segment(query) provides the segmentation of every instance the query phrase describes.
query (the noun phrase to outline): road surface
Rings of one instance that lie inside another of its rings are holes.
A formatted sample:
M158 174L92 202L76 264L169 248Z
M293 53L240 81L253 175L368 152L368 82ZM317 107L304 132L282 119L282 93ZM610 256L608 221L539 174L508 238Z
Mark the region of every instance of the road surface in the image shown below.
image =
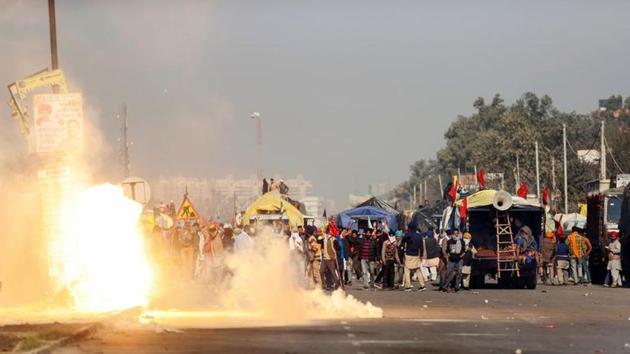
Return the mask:
M184 329L180 331L165 331L149 328L113 329L106 326L86 339L54 352L60 354L83 353L348 353L356 354L421 352L426 353L515 353L519 351L525 353L630 353L630 289L610 289L597 286L569 286L565 287L539 286L538 290L513 290L489 289L444 293L429 289L424 292L378 291L361 291L355 286L347 290L353 296L383 308L385 318L362 320L340 319L314 322L300 326L287 326L213 329Z

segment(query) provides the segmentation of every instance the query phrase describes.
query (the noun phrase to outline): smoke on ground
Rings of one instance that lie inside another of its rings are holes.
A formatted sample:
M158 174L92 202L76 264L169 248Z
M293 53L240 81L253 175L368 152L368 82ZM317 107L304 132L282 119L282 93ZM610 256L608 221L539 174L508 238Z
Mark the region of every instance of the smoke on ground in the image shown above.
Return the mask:
M214 279L208 278L206 284L188 282L166 290L155 299L154 304L159 310L148 311L141 319L146 322L184 326L213 326L250 324L254 322L272 324L299 323L304 321L339 318L378 318L383 316L383 310L368 303L363 303L341 290L328 294L319 289L309 289L305 288L303 265L292 256L284 239L274 235L268 228L255 237L255 247L248 253L224 254L226 269L217 268ZM178 310L162 311L169 308Z

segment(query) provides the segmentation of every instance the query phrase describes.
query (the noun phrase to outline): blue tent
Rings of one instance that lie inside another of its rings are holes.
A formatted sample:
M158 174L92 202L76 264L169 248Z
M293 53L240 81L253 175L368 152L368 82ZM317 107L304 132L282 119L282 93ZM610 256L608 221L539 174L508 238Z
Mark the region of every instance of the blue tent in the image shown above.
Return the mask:
M337 217L337 224L344 228L350 228L356 230L358 229L358 220L362 220L379 221L384 218L387 220L387 223L391 231L396 231L398 226L396 217L397 215L380 208L371 206L363 206L341 212Z

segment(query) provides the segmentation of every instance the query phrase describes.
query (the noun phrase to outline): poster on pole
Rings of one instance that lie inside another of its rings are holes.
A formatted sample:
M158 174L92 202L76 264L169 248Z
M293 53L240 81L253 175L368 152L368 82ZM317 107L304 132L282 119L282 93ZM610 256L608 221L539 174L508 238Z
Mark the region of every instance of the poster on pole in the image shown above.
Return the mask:
M80 93L73 93L71 94L45 94L35 95L33 99L35 143L35 151L38 153L55 153L78 154L83 151L83 118L82 97Z

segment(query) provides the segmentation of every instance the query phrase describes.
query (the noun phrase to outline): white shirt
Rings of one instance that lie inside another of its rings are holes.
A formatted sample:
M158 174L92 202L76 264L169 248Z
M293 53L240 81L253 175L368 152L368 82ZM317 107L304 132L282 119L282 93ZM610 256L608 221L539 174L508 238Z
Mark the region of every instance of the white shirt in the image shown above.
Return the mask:
M304 251L303 241L297 232L293 232L295 233L291 233L291 235L289 239L289 249L292 251L296 251L300 253Z
M254 244L254 240L245 232L244 231L237 235L234 239L234 251L237 253L248 251L253 248Z

